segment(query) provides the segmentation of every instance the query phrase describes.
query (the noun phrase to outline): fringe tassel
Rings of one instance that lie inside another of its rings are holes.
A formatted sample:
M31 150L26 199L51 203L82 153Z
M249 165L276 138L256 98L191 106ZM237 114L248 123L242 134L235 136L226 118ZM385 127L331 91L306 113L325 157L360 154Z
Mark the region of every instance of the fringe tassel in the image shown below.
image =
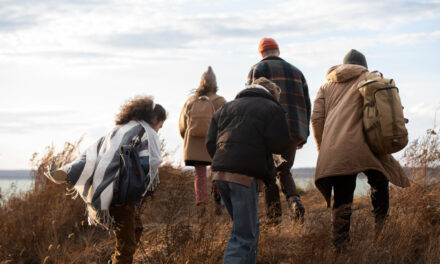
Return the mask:
M89 225L101 226L102 227L107 230L112 230L115 226L115 221L113 217L110 214L109 210L99 210L94 209L92 205L88 204L87 207L86 212L88 216L88 221Z
M115 220L110 214L109 210L96 210L91 203L86 202L85 215L87 217L89 225L101 226L102 227L107 230L112 230L115 226ZM71 188L66 188L66 195L68 196L72 196L72 199L76 199L79 195L79 192L73 187Z
M59 182L58 182L51 176L50 172L44 172L43 175L47 178L53 182L57 184L59 184Z
M72 196L72 199L75 200L79 195L78 191L74 188L76 187L71 187L73 188L66 188L66 196Z

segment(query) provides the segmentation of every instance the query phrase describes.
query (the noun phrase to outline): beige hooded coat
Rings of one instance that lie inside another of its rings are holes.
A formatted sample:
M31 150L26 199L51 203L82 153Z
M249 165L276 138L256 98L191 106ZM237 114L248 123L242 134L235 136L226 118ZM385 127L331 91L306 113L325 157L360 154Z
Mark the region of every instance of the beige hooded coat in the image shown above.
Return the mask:
M205 137L197 137L191 136L187 133L188 127L187 113L189 104L197 99L198 94L202 94L208 97L214 107L215 111L225 104L226 100L222 97L216 94L217 86L216 77L210 65L207 70L202 74L199 87L196 91L196 93L187 99L182 109L179 120L179 129L181 136L184 140L184 161L187 166L202 165L211 165L211 159L207 151L205 143Z
M327 74L327 82L320 88L314 103L311 119L314 135L318 148L319 153L315 175L315 184L325 197L328 205L330 205L331 191L331 187L325 186L319 180L331 176L336 176L353 175L368 170L376 170L382 172L389 181L394 184L401 187L406 187L410 185L408 178L399 163L390 155L377 156L370 149L366 141L363 131L362 116L360 109L362 108L363 100L361 95L357 88L358 83L365 79L365 73L369 70L362 66L350 64L343 64L345 65L334 66L330 68Z

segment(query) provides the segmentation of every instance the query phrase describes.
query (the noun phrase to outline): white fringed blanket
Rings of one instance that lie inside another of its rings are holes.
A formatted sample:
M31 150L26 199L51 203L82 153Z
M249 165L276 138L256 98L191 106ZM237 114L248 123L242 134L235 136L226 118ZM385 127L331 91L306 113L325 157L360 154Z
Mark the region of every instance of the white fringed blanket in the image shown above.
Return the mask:
M120 147L127 144L138 135L142 128L146 130L138 147L139 156L148 156L150 168L148 175L150 179L147 191L154 191L159 182L158 167L162 161L160 141L156 132L149 124L143 121L131 121L128 123L114 128L105 136L99 139L96 143L89 147L81 157L75 161L62 167L68 172L68 181L74 186L71 190L73 194L78 195L84 200L87 205L87 211L89 224L94 225L102 225L107 228L111 225L111 218L109 214L109 210L113 197L114 186L115 180L119 173L120 152Z

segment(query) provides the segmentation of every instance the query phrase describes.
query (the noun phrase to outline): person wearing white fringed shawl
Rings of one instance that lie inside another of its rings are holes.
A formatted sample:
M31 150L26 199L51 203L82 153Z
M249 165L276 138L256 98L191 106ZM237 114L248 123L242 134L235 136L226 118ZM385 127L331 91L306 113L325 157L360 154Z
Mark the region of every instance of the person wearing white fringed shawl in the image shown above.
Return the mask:
M121 146L128 144L144 130L143 135L137 147L142 166L149 178L149 182L146 191L150 193L154 191L159 182L158 167L162 161L161 146L157 133L166 119L166 110L160 105L154 103L151 97L137 97L123 105L116 119L116 126L108 133L87 149L81 157L75 161L55 170L51 167L50 172L45 175L56 183L67 183L73 186L70 191L83 199L87 206L87 212L89 224L94 225L100 225L108 229L112 226L116 227L114 231L117 239L115 251L112 257L112 263L131 263L142 232L139 206L131 205L112 205L115 185L115 180L118 176L120 163L119 152Z

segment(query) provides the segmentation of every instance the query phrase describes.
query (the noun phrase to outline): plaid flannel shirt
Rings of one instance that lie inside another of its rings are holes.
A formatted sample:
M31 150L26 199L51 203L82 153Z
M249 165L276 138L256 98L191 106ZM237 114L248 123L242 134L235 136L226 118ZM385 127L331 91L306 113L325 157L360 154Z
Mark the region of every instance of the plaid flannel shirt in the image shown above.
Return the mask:
M247 85L249 85L256 79L260 77L266 77L275 83L281 88L280 103L287 114L286 116L290 129L291 135L299 137L303 140L298 144L301 145L305 144L310 133L309 128L311 112L311 105L307 83L301 71L294 66L279 57L274 56L270 56L265 58L253 66L248 75Z

